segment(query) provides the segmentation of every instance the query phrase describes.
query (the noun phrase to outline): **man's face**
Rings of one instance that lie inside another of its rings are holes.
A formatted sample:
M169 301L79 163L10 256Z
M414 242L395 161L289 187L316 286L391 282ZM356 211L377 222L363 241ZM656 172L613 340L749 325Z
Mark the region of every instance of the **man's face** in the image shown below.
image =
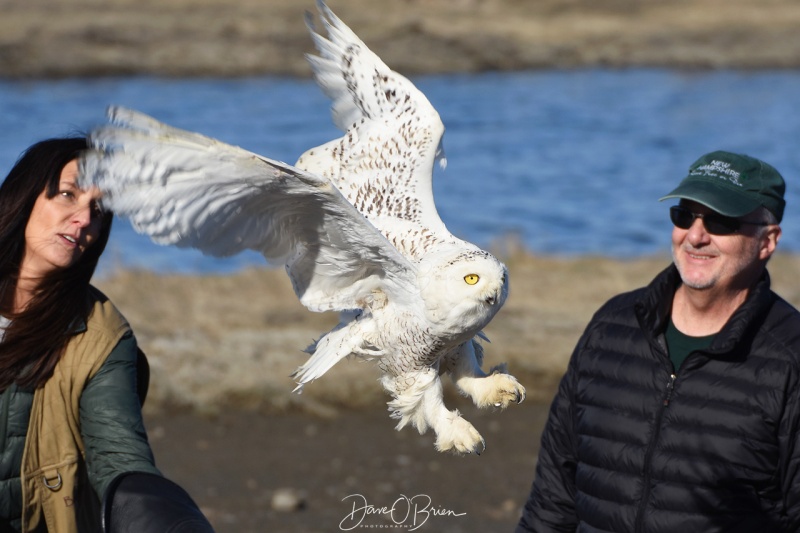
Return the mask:
M674 261L680 273L683 283L689 288L699 290L730 291L746 290L753 284L760 273L764 262L771 256L777 244L781 231L778 225L762 226L743 224L738 232L728 235L715 235L708 233L701 218L696 218L688 229L674 227L672 235L672 249ZM682 199L680 205L693 212L702 215L715 212L698 203ZM744 216L739 220L756 222L752 214Z

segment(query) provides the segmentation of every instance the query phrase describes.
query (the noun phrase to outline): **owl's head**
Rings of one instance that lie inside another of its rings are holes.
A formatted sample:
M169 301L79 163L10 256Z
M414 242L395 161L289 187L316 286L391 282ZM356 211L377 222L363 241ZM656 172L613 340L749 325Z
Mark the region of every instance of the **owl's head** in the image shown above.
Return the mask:
M440 332L444 334L469 338L487 325L504 303L508 294L508 272L506 266L491 254L478 248L460 248L451 248L429 254L420 261L419 279L421 295L425 303L426 314Z

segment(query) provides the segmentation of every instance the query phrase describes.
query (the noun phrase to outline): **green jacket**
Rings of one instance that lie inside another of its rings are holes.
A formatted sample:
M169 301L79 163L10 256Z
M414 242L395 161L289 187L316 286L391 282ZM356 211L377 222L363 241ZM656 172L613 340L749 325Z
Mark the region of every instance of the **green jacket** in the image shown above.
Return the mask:
M144 429L137 386L137 351L135 338L124 319L101 292L92 290L95 309L86 324L76 330L76 335L49 382L35 393L12 387L0 394L0 530L35 531L40 524L51 523L51 529L61 531L59 520L75 520L75 513L89 512L87 531L96 528L97 504L112 479L122 472L141 471L158 474ZM33 440L26 438L30 434L39 435ZM22 522L23 507L25 511L24 530Z

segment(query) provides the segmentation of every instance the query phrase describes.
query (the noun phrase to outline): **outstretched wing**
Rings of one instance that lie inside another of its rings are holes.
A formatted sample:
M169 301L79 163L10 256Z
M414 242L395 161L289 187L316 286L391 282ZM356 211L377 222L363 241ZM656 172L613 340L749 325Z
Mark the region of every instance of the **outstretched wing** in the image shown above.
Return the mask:
M353 205L371 221L404 255L417 259L435 243L452 238L440 218L435 206L432 189L432 176L436 160L444 166L445 161L441 143L444 127L437 112L423 94L406 78L387 67L322 1L317 1L320 16L328 37L316 33L309 14L306 20L320 55L307 55L318 85L332 101L332 115L334 124L346 133L343 137L308 151L299 158L297 166L331 179Z
M228 256L246 249L258 250L271 262L285 264L296 293L304 305L315 311L357 309L364 298L377 288L400 298L414 282L414 268L341 194L329 181L281 162L274 161L201 135L169 127L145 115L122 108L112 108L109 113L112 124L96 129L90 136L91 149L81 160L81 179L103 190L103 202L119 215L129 218L137 231L149 235L156 243L196 248L214 256Z

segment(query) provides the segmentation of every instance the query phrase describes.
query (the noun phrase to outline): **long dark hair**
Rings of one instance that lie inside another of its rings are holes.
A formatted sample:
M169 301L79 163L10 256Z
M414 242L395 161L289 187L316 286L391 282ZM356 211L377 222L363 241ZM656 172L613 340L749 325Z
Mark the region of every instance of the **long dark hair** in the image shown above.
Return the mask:
M14 382L24 387L39 387L50 377L77 325L87 320L91 309L89 298L89 284L99 259L105 248L111 228L112 214L106 211L102 216L100 235L72 266L51 272L40 281L31 300L23 310L14 311L14 298L25 248L25 231L36 199L44 191L49 199L59 192L61 172L68 162L79 157L88 146L85 137L68 137L44 140L33 145L22 154L0 187L0 314L12 319L0 344L0 390L4 390Z

